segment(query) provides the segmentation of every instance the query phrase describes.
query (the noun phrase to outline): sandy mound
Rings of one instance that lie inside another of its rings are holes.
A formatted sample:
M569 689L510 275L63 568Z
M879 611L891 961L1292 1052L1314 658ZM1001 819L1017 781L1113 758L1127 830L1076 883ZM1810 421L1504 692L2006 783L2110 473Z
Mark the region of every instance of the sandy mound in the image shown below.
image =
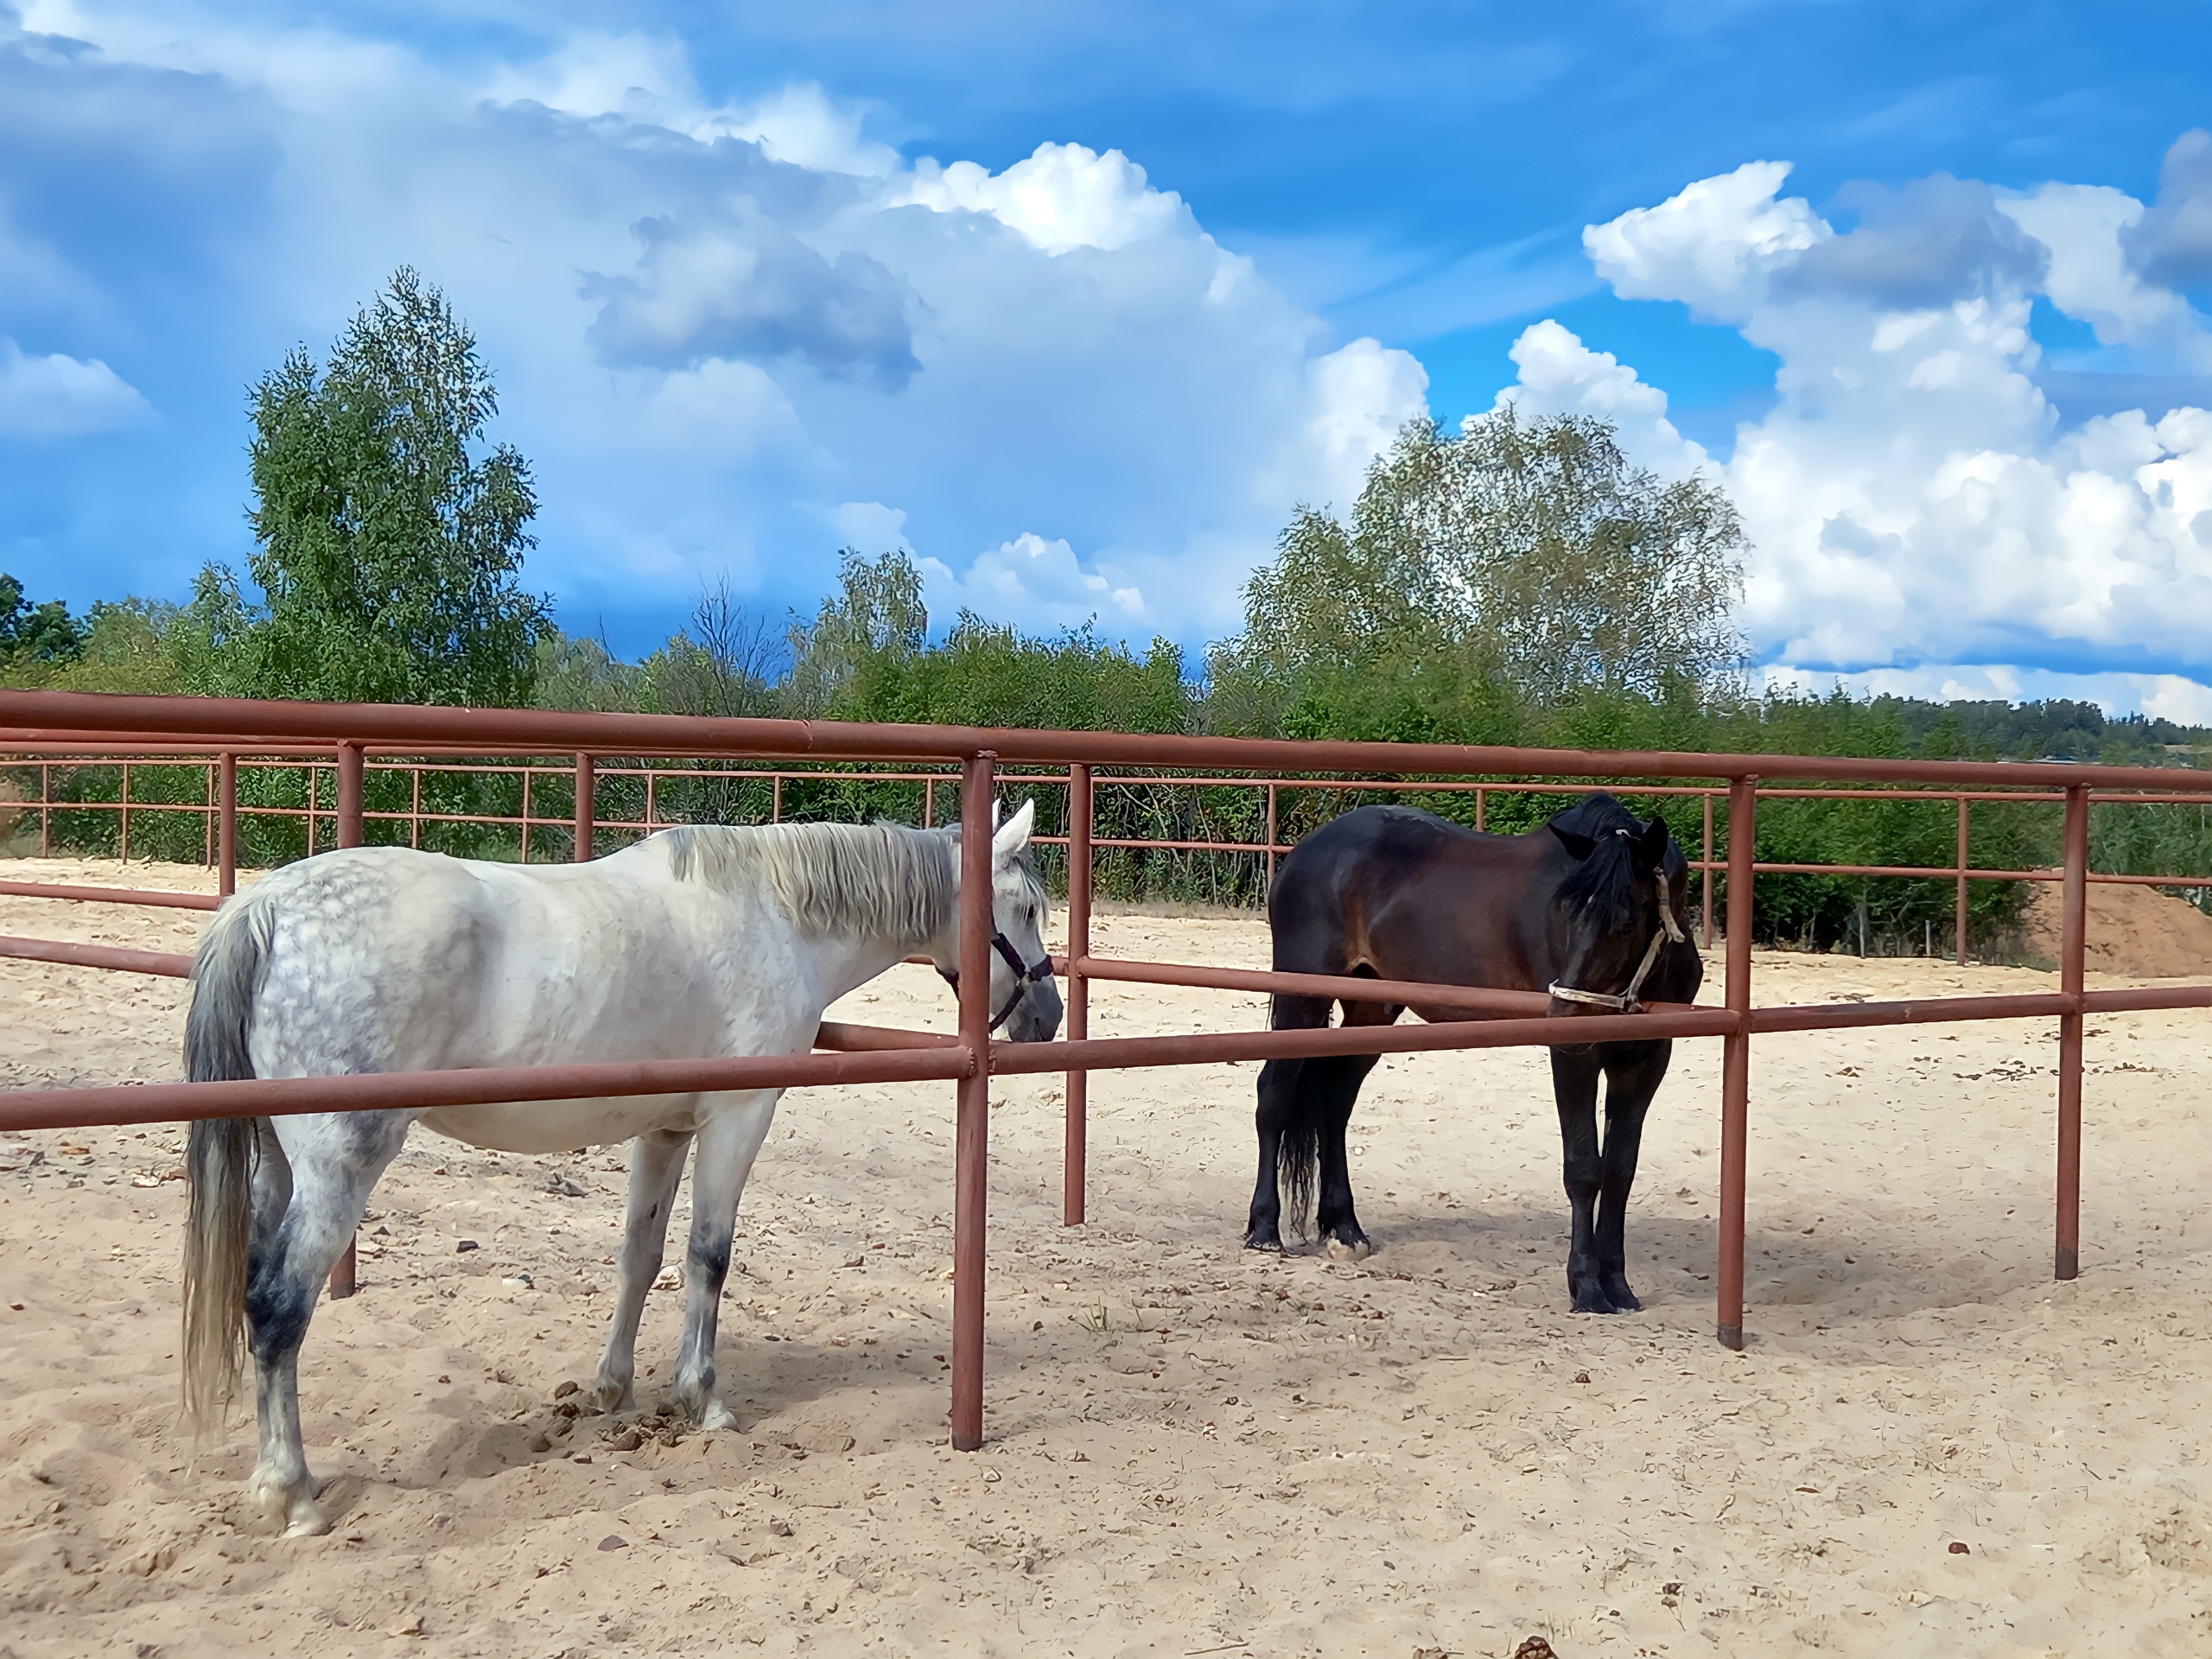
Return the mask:
M2212 971L2212 918L2186 901L2145 886L2091 883L2088 891L2085 965L2088 971L2144 977L2200 977ZM2023 915L2023 944L2030 956L2055 966L2059 961L2062 938L2062 890L2059 883L2037 883Z

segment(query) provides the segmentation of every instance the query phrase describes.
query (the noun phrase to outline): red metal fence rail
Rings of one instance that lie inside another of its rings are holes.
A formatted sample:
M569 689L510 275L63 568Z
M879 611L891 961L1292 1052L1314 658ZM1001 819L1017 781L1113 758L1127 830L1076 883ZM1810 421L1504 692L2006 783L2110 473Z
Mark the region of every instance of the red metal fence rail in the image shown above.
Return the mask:
M695 1062L0 1092L0 1128L45 1127L696 1090L938 1079L957 1083L952 1440L965 1450L982 1444L988 1084L992 1075L1066 1071L1064 1219L1084 1219L1087 1073L1096 1070L1331 1053L1407 1052L1665 1037L1720 1037L1723 1053L1717 1335L1741 1347L1751 1040L1756 1033L2056 1015L2060 1023L2055 1272L2063 1280L2078 1273L2082 1046L2086 1014L2212 1007L2212 984L2086 991L2082 972L2090 799L2180 804L2212 799L2163 769L1823 757L1618 753L1217 739L609 715L255 702L0 692L0 753L213 753L227 891L239 757L320 752L336 771L335 840L359 842L363 773L372 754L569 753L575 757L575 855L589 856L605 824L592 813L598 757L617 755L958 766L963 835L960 1036L824 1026L814 1054ZM1721 1005L1625 1014L1554 1014L1542 996L1444 986L1402 987L1407 1000L1467 1010L1468 1020L1433 1025L1098 1039L1089 1033L1088 982L1096 979L1373 997L1374 982L1103 959L1090 952L1091 883L1095 790L1102 768L1236 770L1269 795L1268 841L1235 849L1274 858L1278 791L1349 785L1313 773L1399 774L1379 789L1570 790L1581 785L1451 781L1474 779L1682 779L1683 785L1623 786L1704 796L1708 925L1714 802L1726 791L1727 943ZM2061 988L2056 993L1753 1008L1750 953L1756 874L1807 867L1758 865L1751 854L1761 795L1869 797L1896 785L1942 791L1965 812L1976 799L2063 801L2065 860L2061 872L1978 872L1960 867L1911 874L2063 882ZM1004 762L1052 767L1071 790L1068 1040L1029 1046L988 1039L988 806ZM16 939L0 943L5 953L156 972L175 971L181 957Z

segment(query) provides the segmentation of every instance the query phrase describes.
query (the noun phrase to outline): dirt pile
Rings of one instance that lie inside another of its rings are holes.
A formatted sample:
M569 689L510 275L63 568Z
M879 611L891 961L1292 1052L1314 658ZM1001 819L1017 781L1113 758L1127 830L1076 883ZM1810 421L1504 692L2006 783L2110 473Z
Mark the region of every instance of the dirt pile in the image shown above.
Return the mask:
M2092 883L2088 890L2085 965L2089 971L2145 977L2202 976L2212 971L2212 918L2186 901L2145 886ZM2063 925L2062 886L2056 882L2037 883L2023 915L2022 941L2028 956L2056 967L2060 959Z

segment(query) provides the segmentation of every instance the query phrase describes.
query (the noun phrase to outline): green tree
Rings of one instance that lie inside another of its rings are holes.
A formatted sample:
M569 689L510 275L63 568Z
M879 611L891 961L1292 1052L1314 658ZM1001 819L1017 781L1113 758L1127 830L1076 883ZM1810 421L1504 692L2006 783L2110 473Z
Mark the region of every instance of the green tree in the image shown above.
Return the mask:
M795 622L788 635L791 663L782 692L786 712L799 717L820 717L843 702L874 701L874 693L861 683L896 675L924 651L929 626L919 572L906 552L893 549L870 561L849 547L841 552L838 592L824 600L812 624Z
M11 575L0 575L0 656L14 664L52 664L73 662L81 655L87 626L72 615L64 601L50 601L33 606L21 582Z
M1222 728L1382 737L1499 739L1529 710L1559 710L1588 700L1695 705L1738 692L1745 645L1732 622L1746 544L1735 511L1718 486L1700 476L1669 484L1626 461L1609 423L1575 416L1525 421L1510 406L1447 435L1432 420L1411 422L1370 470L1348 523L1303 508L1281 537L1277 556L1247 583L1244 632L1215 648L1212 667Z
M537 644L548 627L541 601L518 584L537 504L526 461L505 443L484 452L485 428L498 409L495 389L471 334L435 288L404 268L340 334L324 368L297 349L253 389L251 463L257 502L250 518L259 545L249 570L267 597L266 610L246 605L228 570L204 571L187 620L194 683L207 690L310 698L515 706L530 702Z

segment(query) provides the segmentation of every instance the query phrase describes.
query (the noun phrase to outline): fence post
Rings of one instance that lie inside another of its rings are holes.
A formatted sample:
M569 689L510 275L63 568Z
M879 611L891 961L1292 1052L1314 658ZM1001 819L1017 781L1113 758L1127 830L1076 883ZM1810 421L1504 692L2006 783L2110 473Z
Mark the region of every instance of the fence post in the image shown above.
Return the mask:
M338 746L336 759L337 787L335 810L335 847L341 849L364 845L363 753L359 745L344 741Z
M779 772L773 775L772 782L772 823L779 823L782 820L783 785L784 780L782 773Z
M50 763L41 762L40 766L41 779L41 858L51 857L51 818L52 810L51 795Z
M227 749L219 755L217 810L219 896L226 898L235 893L237 884L237 827L238 782L237 755Z
M954 1297L951 1378L951 1444L956 1450L977 1451L982 1443L983 1337L988 1166L988 1110L992 936L992 804L995 753L985 750L965 758L961 793L961 877L958 946L960 1037L973 1059L973 1071L957 1084Z
M1955 957L1958 967L1965 967L1967 960L1968 896L1967 872L1969 867L1969 803L1962 793L1957 799L1957 875L1955 904Z
M1713 867L1714 849L1713 796L1708 788L1702 794L1702 895L1700 907L1701 948L1709 951L1713 943L1714 874Z
M1478 833L1486 832L1486 790L1478 784L1474 791L1475 806L1475 829Z
M1091 769L1087 764L1071 765L1068 855L1068 889L1066 1036L1071 1041L1087 1038L1088 984L1083 966L1090 951L1090 915L1093 868L1093 794ZM1064 1226L1081 1225L1086 1219L1087 1160L1087 1071L1077 1070L1065 1074L1064 1171Z
M521 822L518 862L527 866L530 859L532 793L534 767L525 760L522 768L520 816Z
M2078 1274L2081 1161L2081 1120L2084 1020L2077 1002L2075 1010L2060 1016L2055 1278L2070 1281ZM2088 789L2083 785L2068 786L2065 802L2061 988L2064 995L2078 999L2083 990L2088 851Z
M120 828L119 856L122 862L127 864L130 855L130 763L125 760L121 766Z
M203 814L203 868L210 868L214 864L215 835L214 830L216 785L215 768L211 765L206 769L204 797L207 810Z
M594 857L595 839L595 772L593 755L579 752L575 760L574 861L587 862Z
M1278 836L1278 793L1276 783L1270 781L1266 787L1266 839L1268 849L1266 861L1266 886L1262 897L1272 889L1277 862L1276 846ZM1086 768L1085 781L1085 798L1089 798L1088 772ZM1087 842L1090 827L1086 822L1085 831Z
M1717 1314L1717 1337L1725 1346L1740 1351L1744 1345L1743 1327L1748 1092L1750 1055L1751 963L1757 801L1756 778L1733 779L1729 793L1725 1001L1743 1022L1724 1037Z
M925 778L925 794L922 826L926 829L934 827L936 787L934 778Z

